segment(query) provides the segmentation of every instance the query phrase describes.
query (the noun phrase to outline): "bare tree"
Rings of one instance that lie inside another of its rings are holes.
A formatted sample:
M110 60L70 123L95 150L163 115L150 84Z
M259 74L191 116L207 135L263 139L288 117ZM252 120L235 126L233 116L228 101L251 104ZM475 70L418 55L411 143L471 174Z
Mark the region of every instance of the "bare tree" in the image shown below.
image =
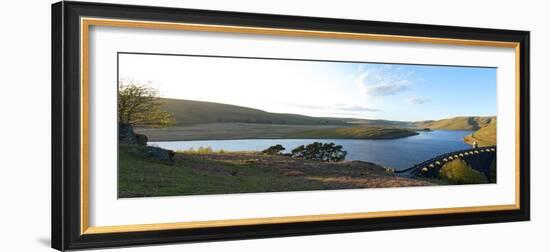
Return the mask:
M158 90L145 84L142 84L135 81L119 81L118 94L118 117L119 123L124 123L129 124L135 127L147 127L152 128L169 126L175 123L174 117L168 112L164 111L161 109L163 102L159 96Z

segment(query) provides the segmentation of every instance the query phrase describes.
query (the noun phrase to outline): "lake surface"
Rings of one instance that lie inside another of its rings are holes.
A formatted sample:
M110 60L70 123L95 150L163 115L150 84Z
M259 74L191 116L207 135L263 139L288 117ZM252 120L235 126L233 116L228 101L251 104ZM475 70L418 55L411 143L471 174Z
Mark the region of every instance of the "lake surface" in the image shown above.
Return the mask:
M215 140L181 141L150 142L149 145L157 146L175 151L180 150L187 150L191 148L197 149L200 147L210 147L214 150L241 151L260 151L276 144L280 144L284 146L287 152L298 146L308 144L315 142L333 142L342 146L348 153L345 160L358 160L372 162L384 166L394 168L398 170L405 169L435 156L449 152L470 148L470 146L463 141L463 137L473 132L471 131L456 131L438 130L429 132L421 131L418 135L396 139L382 140L335 139L254 139L232 140Z

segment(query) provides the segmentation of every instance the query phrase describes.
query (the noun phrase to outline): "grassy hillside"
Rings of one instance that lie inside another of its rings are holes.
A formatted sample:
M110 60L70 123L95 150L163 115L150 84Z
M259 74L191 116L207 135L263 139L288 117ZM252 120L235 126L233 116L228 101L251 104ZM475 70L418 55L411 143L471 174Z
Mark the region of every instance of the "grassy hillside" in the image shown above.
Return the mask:
M433 185L428 182L416 179L399 177L387 172L385 168L368 162L325 162L311 161L279 155L264 155L257 153L246 153L228 152L224 154L218 153L175 153L175 161L173 165L140 155L135 146L121 145L119 149L118 196L122 198L135 197L190 195L243 193L295 191L347 189L360 188L379 188Z
M362 125L362 126L322 125L297 125L263 124L230 123L211 123L186 126L181 126L165 128L135 129L138 133L147 135L150 141L176 141L199 140L216 140L239 139L300 139L311 138L315 139L324 138L351 139L388 139L409 136L417 134L415 131L408 129L384 127Z
M410 128L414 122L398 121L387 120L377 119L360 119L348 118L350 119L345 119L345 121L351 124L356 124L372 126L379 126L398 127L408 127Z
M485 146L496 145L496 130L497 132L496 125L496 120L495 122L485 126L476 131L470 135L466 136L464 139L466 142L471 144L475 141L476 142L481 146Z
M167 128L157 129L137 129L138 132L147 135L151 141L188 140L254 139L262 138L266 139L277 138L328 138L351 139L388 139L409 136L418 134L412 129L419 129L428 128L434 130L478 130L496 122L496 117L459 117L429 121L410 122L375 119L341 118L325 117L312 117L298 114L272 113L257 109L226 104L187 100L169 99L163 98L164 104L163 109L171 113L176 118L176 125ZM491 136L496 131L489 128L475 133L480 138L478 142L492 143Z
M386 127L370 126L359 126L355 127L346 127L323 129L316 129L298 132L291 134L289 134L289 138L317 138L350 139L391 139L415 135L419 135L416 131L407 129L399 128Z
M272 124L287 125L354 125L392 127L441 129L452 130L477 130L497 120L496 117L457 117L438 120L411 122L374 119L343 118L323 117L314 117L296 114L278 113L272 113L257 109L226 104L187 100L183 100L163 98L164 104L163 109L171 113L177 121L175 126L188 126L201 124L222 123Z
M148 136L150 141L176 141L199 140L217 140L240 139L271 139L284 138L297 132L301 132L314 129L320 129L342 127L334 125L292 125L270 124L229 123L210 123L206 124L200 124L188 126L180 126L165 128L135 129L139 133Z
M412 125L417 128L429 128L433 130L439 129L450 130L477 130L495 122L496 122L496 117L453 117L455 118L444 119L432 121L421 121L413 123Z
M173 114L177 122L175 126L186 126L199 124L216 123L246 123L269 124L309 125L345 125L346 123L342 120L327 118L319 118L293 114L270 113L262 110L232 105L217 103L186 100L168 99L162 99L165 103L163 109Z
M484 174L480 172L475 170L464 161L460 159L455 159L451 161L446 163L445 163L439 173L441 178L451 184L479 184L488 183L488 182Z
M143 157L136 153L133 146L120 146L119 153L118 195L120 198L133 197L167 196L182 195L219 194L233 193L310 190L323 189L322 182L305 180L301 178L290 177L282 175L268 169L259 169L254 165L245 163L237 164L222 162L214 160L207 160L194 158L178 159L174 166L152 159Z

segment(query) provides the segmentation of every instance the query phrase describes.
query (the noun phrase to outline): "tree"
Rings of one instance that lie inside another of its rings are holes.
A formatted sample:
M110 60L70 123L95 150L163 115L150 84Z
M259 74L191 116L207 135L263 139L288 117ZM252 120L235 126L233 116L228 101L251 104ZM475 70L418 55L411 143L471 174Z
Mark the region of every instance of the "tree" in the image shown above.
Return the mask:
M337 161L341 161L345 160L347 153L341 145L337 145L333 143L325 143L316 142L306 145L302 145L297 147L291 151L292 157L325 162Z
M343 161L347 155L347 151L343 150L343 147L340 145L335 145L337 144L330 142L332 143L327 143L323 144L321 148L322 158L323 161Z
M262 151L263 154L270 155L279 155L283 153L281 152L285 150L285 149L281 144L277 144L275 145L270 147Z
M151 128L164 127L174 124L175 120L170 113L162 110L163 101L160 99L158 90L143 84L133 81L120 81L118 89L118 117L119 123L129 124L135 127L147 127Z

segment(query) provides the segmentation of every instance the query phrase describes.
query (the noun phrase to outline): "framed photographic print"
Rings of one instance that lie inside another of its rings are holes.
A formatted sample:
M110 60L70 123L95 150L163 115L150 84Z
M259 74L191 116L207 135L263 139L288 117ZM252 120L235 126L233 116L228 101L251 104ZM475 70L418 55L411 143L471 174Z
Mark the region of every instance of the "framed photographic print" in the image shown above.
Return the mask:
M505 30L199 10L64 1L52 5L52 247L63 250L161 243L238 239L471 224L529 220L529 32Z

